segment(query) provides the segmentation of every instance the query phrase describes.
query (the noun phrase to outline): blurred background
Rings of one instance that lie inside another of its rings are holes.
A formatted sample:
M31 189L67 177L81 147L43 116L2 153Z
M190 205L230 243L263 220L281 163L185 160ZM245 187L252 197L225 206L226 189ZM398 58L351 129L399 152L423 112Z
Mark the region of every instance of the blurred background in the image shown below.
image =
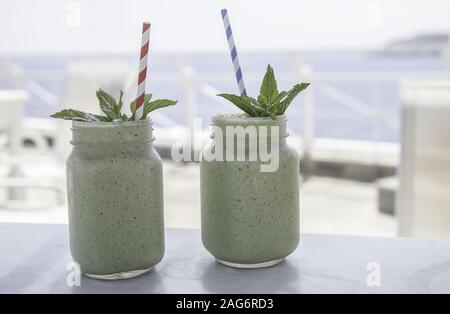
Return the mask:
M221 92L238 93L220 13L221 8L227 7L247 89L250 95L256 95L267 64L273 65L281 89L289 89L294 83L306 81L313 83L288 109L290 141L301 153L301 226L303 232L316 233L450 238L450 6L449 1L388 0L280 0L276 1L252 0L131 1L109 0L19 0L0 3L0 222L67 223L67 209L65 191L65 159L70 152L70 122L49 119L48 115L66 106L92 112L99 112L94 90L101 88L117 96L122 88L127 102L135 98L141 25L144 20L152 22L147 90L160 98L179 99L177 106L159 110L151 115L155 125L156 147L164 159L166 226L181 228L196 228L200 227L199 168L196 162L173 162L169 150L173 143L182 137L200 144L207 140L210 115L237 110L214 95Z

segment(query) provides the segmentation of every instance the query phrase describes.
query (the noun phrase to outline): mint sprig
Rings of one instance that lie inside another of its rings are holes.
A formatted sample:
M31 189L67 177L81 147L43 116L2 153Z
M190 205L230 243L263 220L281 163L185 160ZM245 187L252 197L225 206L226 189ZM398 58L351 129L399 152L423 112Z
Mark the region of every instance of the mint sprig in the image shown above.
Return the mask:
M72 120L88 122L105 122L112 121L107 117L101 116L93 114L83 112L78 110L70 109L64 109L50 116L50 117L63 119L68 120Z
M101 89L100 89L95 93L99 102L99 105L105 116L82 112L82 111L71 109L64 109L50 116L54 118L87 122L102 122L125 121L135 121L136 101L130 102L130 107L132 114L130 117L122 113L123 101L123 93L121 90L118 101L113 97ZM168 106L175 105L177 101L162 99L151 102L152 94L145 94L143 107L143 115L141 119L146 119L149 113L154 110Z
M143 115L142 119L145 119L148 115L151 112L157 109L169 106L174 105L178 102L176 101L175 101L167 99L162 99L156 100L151 102L150 99L151 101L152 94L145 94L144 101ZM136 107L136 101L133 101L130 105L130 109L132 113L131 119L134 119L135 115Z
M260 93L256 99L248 96L229 94L219 94L218 96L225 98L250 116L255 117L270 117L274 120L278 115L283 115L296 96L302 91L308 87L310 83L305 83L297 84L288 91L278 91L277 83L273 69L269 64L267 70L262 82L260 89Z

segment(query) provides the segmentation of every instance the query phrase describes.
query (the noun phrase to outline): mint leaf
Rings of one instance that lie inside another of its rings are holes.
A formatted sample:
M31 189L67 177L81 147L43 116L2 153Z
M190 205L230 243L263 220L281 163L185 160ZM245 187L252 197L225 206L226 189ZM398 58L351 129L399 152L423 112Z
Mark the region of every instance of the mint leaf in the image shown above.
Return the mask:
M263 96L265 99L265 106L272 104L273 99L278 95L277 84L275 77L274 72L271 66L269 65L268 64L266 73L263 79L262 84L260 90L260 96Z
M268 105L267 99L264 95L260 94L257 98L258 105L262 107L263 108L267 107Z
M100 88L96 93L101 110L105 113L106 116L102 116L83 112L78 110L70 109L64 109L50 116L55 118L88 122L92 122L97 121L102 122L125 121L130 121L135 119L136 101L130 102L130 109L132 113L130 118L126 114L122 114L123 100L123 92L121 89L118 101ZM178 102L176 101L165 99L158 100L151 102L152 94L145 94L144 98L143 119L145 119L150 112L154 110L168 106L174 105Z
M273 100L272 104L267 108L267 111L273 113L277 113L281 110L282 104L283 99L288 95L288 92L284 91L281 91Z
M136 104L136 100L135 100L130 103L130 109L132 114L129 120L134 120L135 118ZM150 102L151 98L152 98L152 94L145 94L144 97L144 107L146 103Z
M288 107L296 96L302 91L306 89L310 84L311 83L300 83L302 84L297 84L289 91L288 92L285 98L285 99L282 100L281 105L279 109L277 114L280 115L284 114Z
M50 115L50 117L55 118L70 120L89 122L108 122L113 121L108 117L106 117L88 113L83 112L78 110L70 109L64 109L54 114Z
M176 101L175 101L167 99L161 99L151 102L144 102L144 110L142 119L145 119L150 112L155 110L161 108L174 105L178 102Z
M255 99L251 97L247 96L241 96L243 99L249 103L250 103L250 108L254 113L255 114L251 116L265 116L264 114L266 111L266 109L260 105L258 101Z
M146 119L148 114L152 111L156 110L157 109L169 106L174 105L178 102L176 101L165 99L156 100L152 102L150 102L150 101L152 97L152 94L145 94L144 98L143 111L143 115L141 119ZM131 118L130 116L129 120L134 120L135 118L136 106L136 100L134 100L134 101L130 103L130 109L132 113Z
M224 98L231 102L246 113L250 115L251 116L256 116L257 114L253 108L252 107L250 100L244 96L240 96L232 94L219 94L216 96L219 96Z
M272 101L272 105L277 105L275 104L280 103L283 98L287 95L288 95L288 92L284 91L281 91Z
M101 110L109 117L114 120L120 118L120 112L118 115L118 105L113 97L101 89L99 89L96 93L97 98L98 98Z

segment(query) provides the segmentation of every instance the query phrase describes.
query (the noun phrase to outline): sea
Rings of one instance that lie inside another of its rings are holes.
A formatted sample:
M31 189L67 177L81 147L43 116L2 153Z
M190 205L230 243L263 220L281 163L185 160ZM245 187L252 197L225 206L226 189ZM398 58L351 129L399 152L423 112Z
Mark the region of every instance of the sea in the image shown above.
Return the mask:
M275 74L284 73L278 80L279 90L286 90L299 81L293 66L294 55L297 63L309 65L312 70L312 89L314 132L315 137L392 142L399 142L400 113L401 101L399 93L399 82L402 78L417 77L417 73L433 72L437 77L446 77L446 61L438 54L389 54L369 52L321 52L289 53L253 53L239 55L248 94L252 96L258 96L260 83L268 63L274 68ZM159 81L152 78L165 74L175 74L180 63L188 66L207 84L219 92L238 93L229 54L177 54L164 55L150 55L147 86L147 91L160 98L178 99L179 103L175 106L161 109L160 113L181 125L186 122L185 90L180 80ZM58 97L62 95L64 88L64 72L68 64L81 59L100 60L107 58L123 59L137 66L136 56L23 56L21 57L0 58L5 62L18 65L22 69L25 79L32 76L34 81ZM196 107L196 115L200 117L207 123L212 114L231 110L222 103L198 91L195 95ZM59 109L40 100L33 95L26 105L26 116L45 118ZM299 97L291 105L287 112L291 134L300 134L302 130L303 98ZM340 80L350 72L356 72L369 79L349 81ZM374 77L375 86L369 77L375 72L382 72L394 79L379 81ZM326 73L337 77L336 81L324 81L320 79ZM376 106L377 118L371 117L364 113ZM10 87L5 79L0 78L0 89ZM217 80L213 76L219 73L226 79ZM48 80L48 73L59 79ZM335 92L330 96L326 91L331 89ZM379 92L374 100L374 89ZM341 96L333 97L336 93Z

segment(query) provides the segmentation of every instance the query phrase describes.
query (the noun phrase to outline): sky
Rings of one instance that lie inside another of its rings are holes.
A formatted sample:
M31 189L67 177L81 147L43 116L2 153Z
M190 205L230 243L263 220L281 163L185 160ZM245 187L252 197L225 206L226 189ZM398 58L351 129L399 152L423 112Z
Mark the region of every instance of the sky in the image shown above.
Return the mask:
M0 55L52 54L126 54L135 53L140 43L140 28L143 21L152 22L151 42L153 53L173 53L222 52L228 50L219 9L227 7L238 50L242 52L269 51L341 49L378 49L392 39L432 32L450 32L450 0L244 0L74 0L0 0Z

